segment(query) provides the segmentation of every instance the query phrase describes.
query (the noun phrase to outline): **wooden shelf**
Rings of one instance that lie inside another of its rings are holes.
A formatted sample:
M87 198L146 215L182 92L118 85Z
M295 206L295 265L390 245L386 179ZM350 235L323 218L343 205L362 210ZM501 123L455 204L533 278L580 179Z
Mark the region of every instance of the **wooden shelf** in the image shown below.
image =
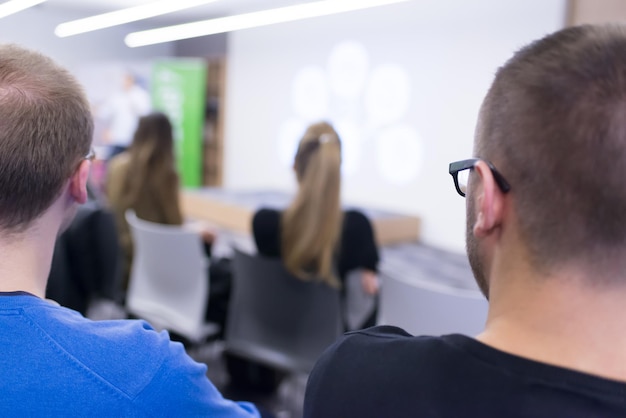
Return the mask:
M205 114L205 122L203 142L203 173L202 177L204 186L217 187L221 186L223 182L223 150L225 79L226 75L224 58L215 58L208 61L208 65L206 91L207 108Z

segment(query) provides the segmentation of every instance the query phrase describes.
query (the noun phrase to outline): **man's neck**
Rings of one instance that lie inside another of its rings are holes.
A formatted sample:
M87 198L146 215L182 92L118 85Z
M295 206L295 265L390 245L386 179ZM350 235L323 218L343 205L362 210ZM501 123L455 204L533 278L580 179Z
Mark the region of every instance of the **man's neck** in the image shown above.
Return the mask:
M26 291L44 299L48 275L53 254L56 234L49 231L44 231L45 227L39 221L37 224L18 236L12 235L3 235L0 231L0 292Z
M527 269L511 266L508 272L501 271L490 292L490 309L485 331L477 337L480 341L506 352L550 364L568 368L616 380L626 381L626 311L623 304L626 299L626 286L620 285L592 285L574 269L561 271L548 277L533 276Z

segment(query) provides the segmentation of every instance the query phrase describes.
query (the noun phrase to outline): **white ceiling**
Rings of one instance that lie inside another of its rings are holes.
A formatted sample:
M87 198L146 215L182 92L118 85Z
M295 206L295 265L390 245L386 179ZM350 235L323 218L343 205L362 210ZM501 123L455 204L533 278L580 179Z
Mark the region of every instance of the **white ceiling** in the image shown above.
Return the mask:
M151 19L156 24L175 24L256 11L280 7L309 2L313 0L218 0L211 3ZM84 17L139 5L155 2L155 0L49 0L37 7L68 11L70 10Z

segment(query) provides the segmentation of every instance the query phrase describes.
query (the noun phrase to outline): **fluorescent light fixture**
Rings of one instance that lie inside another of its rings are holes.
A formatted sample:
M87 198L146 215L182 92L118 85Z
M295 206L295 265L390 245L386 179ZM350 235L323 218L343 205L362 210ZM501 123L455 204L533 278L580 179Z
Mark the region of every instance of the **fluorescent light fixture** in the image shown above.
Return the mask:
M195 22L131 33L125 37L125 44L130 47L136 47L184 39L221 33L311 18L352 11L402 2L407 0L323 0L280 8Z
M55 30L55 34L59 37L66 37L92 31L132 22L174 12L210 3L218 0L161 0L155 2L119 10L59 24Z
M0 5L0 18L2 18L21 11L34 6L42 3L47 0L10 0Z

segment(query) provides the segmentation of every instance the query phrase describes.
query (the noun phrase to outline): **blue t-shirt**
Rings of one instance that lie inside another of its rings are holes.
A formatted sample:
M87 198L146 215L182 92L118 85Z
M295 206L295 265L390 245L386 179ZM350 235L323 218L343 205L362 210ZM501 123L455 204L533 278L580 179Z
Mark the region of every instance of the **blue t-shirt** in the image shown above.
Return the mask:
M133 320L91 321L76 312L25 293L0 296L0 330L0 416L109 416L113 417L164 416L259 417L259 412L249 403L236 403L225 399L206 377L206 366L195 362L185 352L182 344L170 341L167 332L156 333L146 322Z

